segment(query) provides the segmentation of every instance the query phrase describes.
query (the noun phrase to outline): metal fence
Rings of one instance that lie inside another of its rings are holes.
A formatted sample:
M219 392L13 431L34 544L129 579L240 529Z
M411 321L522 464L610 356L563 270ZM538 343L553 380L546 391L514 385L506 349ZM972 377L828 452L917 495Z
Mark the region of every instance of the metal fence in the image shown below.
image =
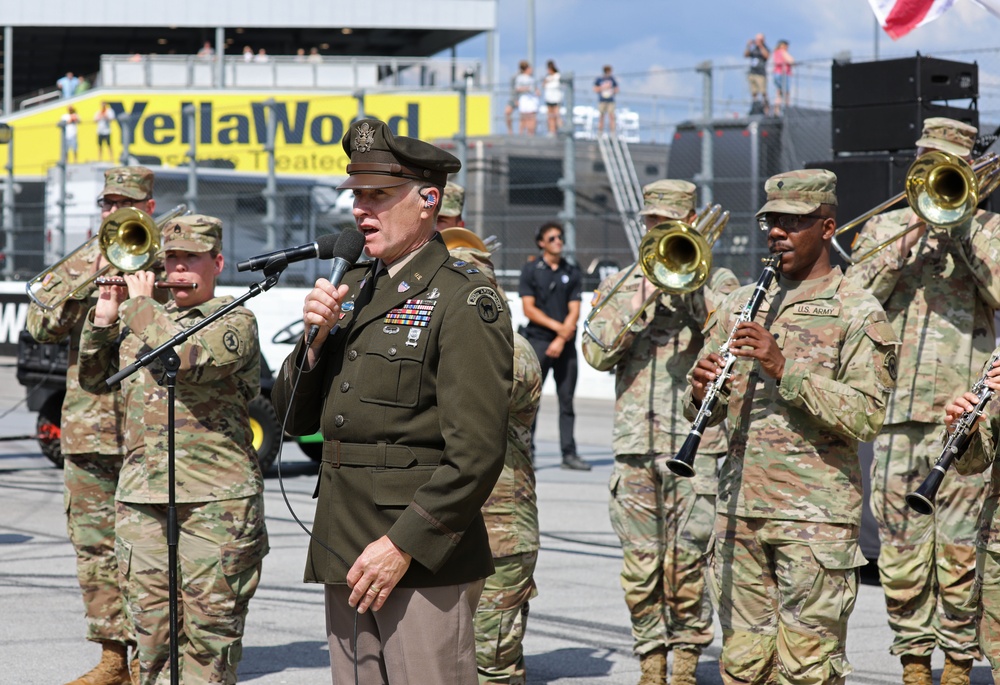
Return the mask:
M743 280L755 278L759 270L755 259L764 248L752 220L767 175L832 158L829 108L831 59L798 63L793 74L789 108L780 116L748 116L751 106L743 64L656 70L641 74L617 74L621 89L617 101L621 133L634 141L630 147L639 185L667 176L693 179L701 188L702 201L711 198L733 213L733 220L715 250L721 263L734 269ZM494 258L505 287L516 290L516 277L525 261L538 253L533 234L544 221L557 220L567 224L569 243L592 288L607 269L628 264L633 258L594 130L592 76L567 74L559 135L546 135L545 106L539 114L535 136L507 134L505 109L511 98L509 84L493 88L493 136L466 139L462 127L453 140L435 141L465 158L466 225L483 236L496 235L503 245ZM350 201L335 189L341 177L298 172L282 165L289 152L272 135L260 150L258 170L249 174L231 169L225 159L204 159L195 145L180 159L131 159L154 166L159 211L182 202L197 211L219 216L226 224L227 284L250 280L233 269L236 262L261 252L302 243L351 223ZM47 160L34 178L13 178L9 167L3 183L4 278L33 276L65 250L97 230L100 218L94 202L107 160L75 159L64 152L64 159ZM935 55L947 59L978 63L981 132L992 133L1000 117L1000 48ZM290 268L283 282L305 285L327 267L315 262L303 262ZM78 138L97 137L94 122L79 122ZM113 151L117 162L128 134L120 138L116 126ZM364 110L365 93L358 93L359 112ZM513 112L514 131L518 131L518 112ZM0 143L0 161L6 156Z

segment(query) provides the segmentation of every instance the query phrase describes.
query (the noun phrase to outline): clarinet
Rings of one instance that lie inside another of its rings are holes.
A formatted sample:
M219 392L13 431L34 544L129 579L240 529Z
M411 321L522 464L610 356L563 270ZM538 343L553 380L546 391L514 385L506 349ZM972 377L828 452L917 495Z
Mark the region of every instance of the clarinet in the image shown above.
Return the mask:
M970 391L980 398L974 408L963 413L955 424L954 431L950 434L940 455L926 479L917 490L905 496L906 504L916 512L925 515L930 515L935 509L934 501L944 476L954 460L964 452L972 435L972 430L994 393L986 384L987 374L1000 357L1000 349L997 349L987 363L985 371Z
M694 477L693 465L695 457L710 416L718 400L719 392L732 375L732 368L737 358L730 350L739 325L754 319L774 278L777 274L777 267L781 259L781 253L776 253L764 259L765 267L749 299L742 309L728 339L719 350L719 354L722 358L722 368L716 379L707 386L705 395L686 441L677 455L667 463L668 467L674 474L683 477Z

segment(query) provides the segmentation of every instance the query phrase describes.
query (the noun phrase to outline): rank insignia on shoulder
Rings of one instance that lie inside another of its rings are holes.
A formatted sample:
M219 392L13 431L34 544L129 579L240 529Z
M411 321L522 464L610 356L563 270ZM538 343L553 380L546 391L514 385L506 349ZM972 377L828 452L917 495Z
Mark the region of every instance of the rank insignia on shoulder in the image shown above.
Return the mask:
M470 274L479 273L479 269L475 268L471 268L466 270L466 273Z
M467 262L463 260L459 260L453 263L453 267L459 268L464 266L468 263Z
M238 351L240 346L240 340L235 330L231 329L227 329L223 336L223 343L226 349L232 352Z

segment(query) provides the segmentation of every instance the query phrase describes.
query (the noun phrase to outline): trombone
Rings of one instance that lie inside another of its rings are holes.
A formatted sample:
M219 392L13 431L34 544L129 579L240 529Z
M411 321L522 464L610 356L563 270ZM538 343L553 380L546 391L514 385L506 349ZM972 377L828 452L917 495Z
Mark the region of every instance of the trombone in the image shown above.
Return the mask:
M602 302L591 311L584 324L583 331L605 352L615 348L627 332L638 320L646 308L663 292L674 294L684 294L694 292L703 285L708 278L712 263L711 249L728 222L730 212L722 210L720 205L707 206L696 216L693 225L679 220L670 220L656 225L645 234L640 243L638 260L612 288ZM591 322L611 298L633 274L636 268L640 268L645 276L656 288L612 342L606 345L591 328Z
M973 214L977 205L1000 185L1000 156L992 152L970 164L956 155L938 150L932 150L917 158L908 169L904 192L894 196L838 228L833 237L833 246L844 260L853 266L876 254L919 226L918 223L894 235L860 256L853 257L837 242L837 237L885 211L905 198L910 207L923 223L944 228L952 228L968 220Z
M91 285L113 268L121 272L133 272L149 268L154 262L160 247L160 228L170 220L187 212L187 207L182 204L155 220L144 212L133 207L121 207L103 220L98 233L65 257L31 279L26 285L26 292L31 301L43 309L50 311L71 299L83 299L87 297ZM62 287L50 291L49 286L58 269L65 269L72 279ZM103 255L108 263L95 271L93 267L98 255ZM58 292L66 292L59 297Z

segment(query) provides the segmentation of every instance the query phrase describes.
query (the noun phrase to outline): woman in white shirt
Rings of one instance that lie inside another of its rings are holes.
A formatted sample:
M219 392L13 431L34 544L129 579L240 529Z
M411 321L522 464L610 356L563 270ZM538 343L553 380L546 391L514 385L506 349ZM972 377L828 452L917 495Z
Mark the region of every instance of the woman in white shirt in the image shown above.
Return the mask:
M547 109L547 117L548 133L551 137L556 135L561 124L560 109L563 99L563 94L561 82L561 76L553 60L548 60L547 65L547 73L543 80L543 96Z
M515 79L514 87L518 97L518 109L520 116L520 122L519 133L534 136L537 123L537 114L539 107L539 101L537 85L532 73L532 67L527 61L523 60L519 63L519 72Z

